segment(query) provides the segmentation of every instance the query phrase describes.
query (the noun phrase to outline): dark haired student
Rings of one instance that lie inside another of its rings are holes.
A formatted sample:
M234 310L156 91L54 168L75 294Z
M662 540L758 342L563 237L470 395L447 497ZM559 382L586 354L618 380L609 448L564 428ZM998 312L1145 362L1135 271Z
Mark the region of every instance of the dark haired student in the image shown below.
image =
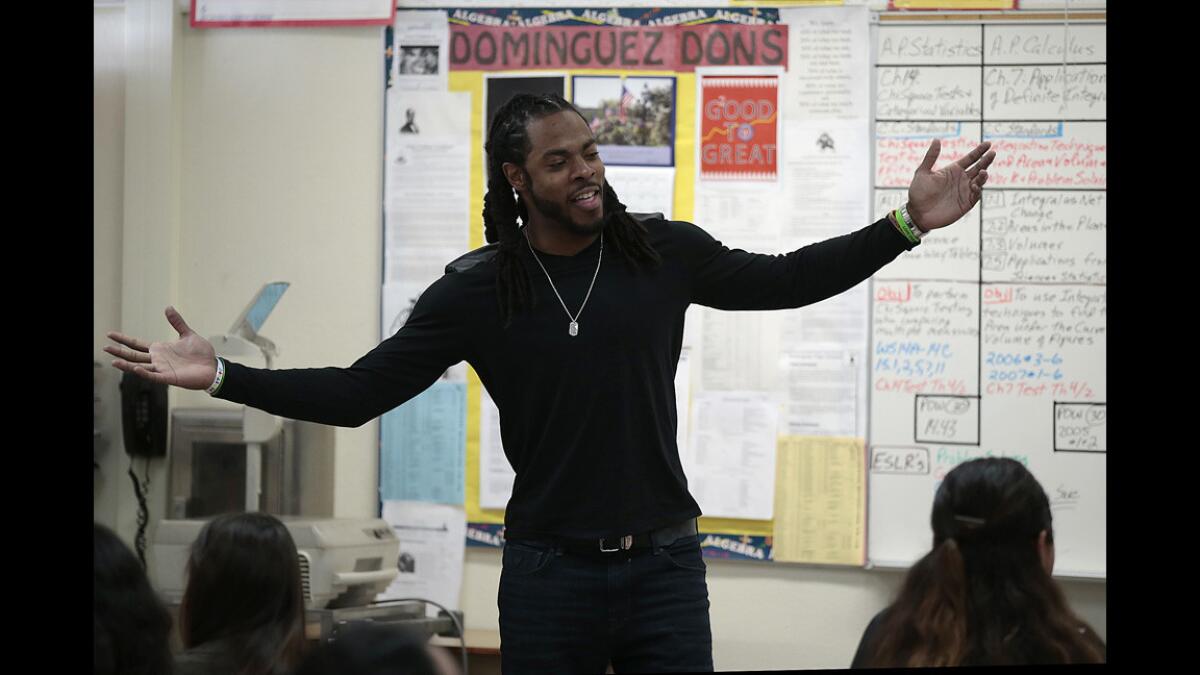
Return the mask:
M93 557L94 576L93 580L94 642L93 675L171 675L173 665L170 648L171 615L151 586L138 558L110 529L94 522Z
M1055 560L1050 502L1040 484L1020 462L1007 458L981 458L961 464L946 475L936 494L932 511L933 549L911 568L894 603L871 620L852 662L852 667L884 667L1100 663L1106 660L1106 646L1091 627L1072 612L1051 574Z
M187 564L187 583L179 611L179 628L185 651L176 657L176 675L291 675L301 661L306 646L304 628L304 600L298 552L288 529L277 517L261 513L235 513L215 517L204 526L193 543Z
M347 368L257 370L215 357L213 349L172 307L166 313L180 340L156 344L112 332L114 366L156 381L199 390L286 417L342 426L359 426L422 392L447 368L465 359L474 369L499 409L503 445L516 476L506 513L506 541L498 602L503 668L506 673L601 672L610 663L617 672L713 669L705 569L694 524L701 511L688 491L676 444L675 374L687 307L693 303L726 310L785 309L811 304L851 288L918 243L924 232L954 223L979 201L993 155L986 142L937 172L931 170L941 148L935 140L915 174L905 206L862 230L776 256L731 250L693 224L627 212L608 182L593 134L580 113L558 95L516 95L496 113L486 141L488 183L483 216L487 246L460 257L423 293L402 329Z

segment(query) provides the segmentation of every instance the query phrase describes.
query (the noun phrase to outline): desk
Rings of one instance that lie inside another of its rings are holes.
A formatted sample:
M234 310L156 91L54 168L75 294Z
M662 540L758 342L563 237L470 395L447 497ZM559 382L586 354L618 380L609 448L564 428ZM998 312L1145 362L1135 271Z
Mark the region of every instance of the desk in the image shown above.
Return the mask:
M427 617L426 603L419 601L408 601L393 604L338 608L334 609L307 609L305 618L306 622L305 630L307 639L323 641L332 638L344 627L359 622L401 626L407 630L420 632L430 636L439 633L456 634L455 622L449 616L442 614L436 617Z

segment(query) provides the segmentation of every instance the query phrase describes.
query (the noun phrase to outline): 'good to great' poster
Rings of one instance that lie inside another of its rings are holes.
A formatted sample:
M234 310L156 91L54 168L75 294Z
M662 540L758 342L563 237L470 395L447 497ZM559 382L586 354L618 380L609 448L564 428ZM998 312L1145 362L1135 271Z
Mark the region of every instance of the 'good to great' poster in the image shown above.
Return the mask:
M778 78L774 76L734 77L701 77L700 176L701 180L750 180L773 181L777 179L778 99Z

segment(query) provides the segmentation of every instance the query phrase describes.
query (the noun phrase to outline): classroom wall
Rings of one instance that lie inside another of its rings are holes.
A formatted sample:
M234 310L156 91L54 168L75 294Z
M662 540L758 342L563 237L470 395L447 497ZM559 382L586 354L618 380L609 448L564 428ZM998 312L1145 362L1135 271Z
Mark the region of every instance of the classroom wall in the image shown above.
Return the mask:
M104 419L94 487L94 516L132 544L138 513L121 438L117 372L103 349L106 331L115 329L155 341L175 338L161 311L172 303L195 330L208 337L226 331L257 289L268 280L293 283L262 331L280 347L276 368L347 365L378 343L382 237L382 40L379 29L298 29L192 30L169 0L130 0L124 6L95 7L94 359L105 365L96 374ZM333 447L333 515L343 517L377 516L377 421L355 429L336 429ZM150 461L148 560L154 530L166 507L166 462ZM170 390L171 406L231 407L203 393ZM140 476L145 469L140 459L133 465Z
M262 282L285 279L293 284L262 331L280 346L277 368L348 364L378 342L381 262L382 38L378 28L191 30L183 20L173 26L175 45L165 48L178 67L166 71L178 105L156 108L178 131L164 136L176 173L178 234L157 246L168 251L166 272L158 271L159 261L121 254L130 247L123 229L140 232L117 198L163 179L123 167L125 147L138 147L136 139L114 140L123 130L125 135L147 135L147 124L132 125L120 104L119 49L102 47L101 33L112 37L122 22L96 9L94 236L96 358L104 363L102 334L122 316L131 324L143 321L121 304L158 302L139 300L130 277L157 279L194 328L207 336L225 330ZM719 669L837 668L848 664L865 623L895 594L900 572L712 561L708 562L715 665ZM376 421L357 429L336 431L334 512L335 516L376 516ZM467 628L497 629L498 550L467 549L462 598ZM119 444L109 448L104 480L98 479L93 514L101 522L129 521L133 499ZM1106 638L1106 582L1065 582L1071 605ZM140 310L157 321L153 339L171 337L159 306ZM174 394L176 405L214 404L205 394ZM128 23L126 41L137 46L146 21ZM166 506L160 494L151 511L155 522ZM125 92L126 106L140 105L137 93ZM128 525L118 531L130 542ZM111 278L120 269L124 282Z
M292 283L261 331L279 347L276 368L347 366L378 343L382 262L382 159L383 71L379 30L358 28L203 30L182 30L182 82L183 118L179 309L195 329L209 335L227 330L263 282L288 281ZM335 431L334 516L377 516L377 421L355 428ZM180 397L187 405L207 405L212 399L205 394L190 392Z
M95 424L101 435L94 443L94 458L100 468L94 470L94 515L97 520L115 527L119 489L130 484L122 474L124 457L120 440L119 373L107 365L111 359L103 352L105 330L117 325L120 319L124 166L124 110L125 86L124 31L125 13L123 7L99 7L94 10L94 86L93 225L93 305L94 319L93 344L94 360L102 365L94 370L95 394L100 399L96 405Z

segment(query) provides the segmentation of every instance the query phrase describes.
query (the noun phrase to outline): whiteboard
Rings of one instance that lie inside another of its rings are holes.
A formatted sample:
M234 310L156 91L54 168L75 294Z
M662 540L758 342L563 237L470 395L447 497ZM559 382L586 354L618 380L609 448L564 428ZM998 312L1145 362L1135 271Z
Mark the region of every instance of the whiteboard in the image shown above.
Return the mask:
M1051 499L1056 543L1056 576L1106 577L1106 42L1103 22L1039 23L1007 20L1000 24L977 20L916 23L883 20L874 28L875 217L880 217L906 200L906 188L932 137L943 139L937 167L989 139L997 153L983 201L960 222L935 233L872 278L871 392L868 446L868 563L874 567L907 567L931 549L930 512L934 493L947 472L964 461L985 456L1011 456L1027 465Z

